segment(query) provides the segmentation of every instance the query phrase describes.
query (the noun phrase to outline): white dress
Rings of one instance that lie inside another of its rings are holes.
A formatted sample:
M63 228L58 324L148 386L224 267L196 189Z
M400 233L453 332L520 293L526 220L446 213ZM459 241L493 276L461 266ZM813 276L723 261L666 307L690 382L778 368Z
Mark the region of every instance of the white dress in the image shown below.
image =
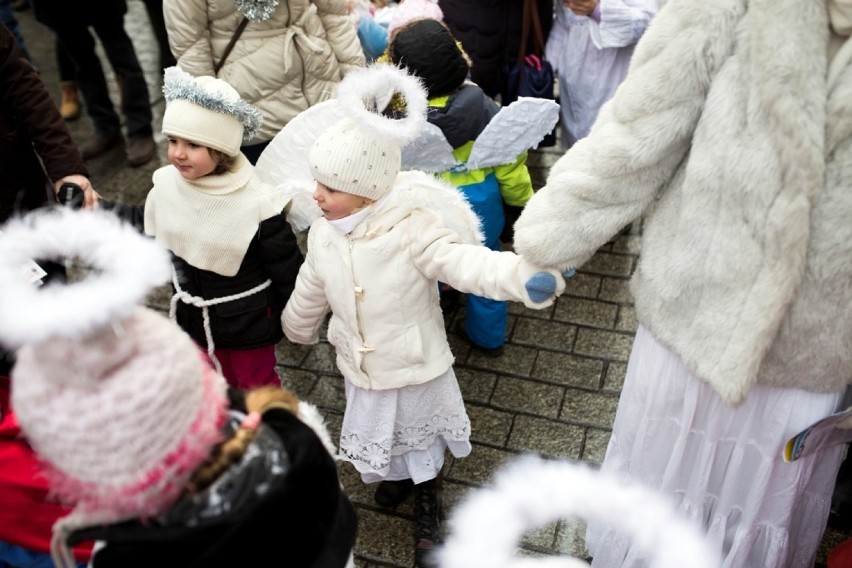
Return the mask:
M454 371L450 367L444 374L425 383L393 389L379 390L362 389L345 379L346 405L340 439L340 458L354 465L366 484L386 480L412 479L416 484L435 478L443 466L445 451L448 447L454 457L464 457L470 453L470 423Z
M793 389L754 386L743 404L734 410L726 405L710 386L690 374L677 355L658 342L642 325L637 332L603 469L634 478L666 495L673 496L681 514L703 527L711 542L724 556L723 568L812 568L830 508L830 501L844 446L837 446L789 464L783 461L782 450L788 439L817 420L836 412L842 403L843 392L822 394ZM602 525L589 525L585 539L595 567L606 568L647 566L624 537Z

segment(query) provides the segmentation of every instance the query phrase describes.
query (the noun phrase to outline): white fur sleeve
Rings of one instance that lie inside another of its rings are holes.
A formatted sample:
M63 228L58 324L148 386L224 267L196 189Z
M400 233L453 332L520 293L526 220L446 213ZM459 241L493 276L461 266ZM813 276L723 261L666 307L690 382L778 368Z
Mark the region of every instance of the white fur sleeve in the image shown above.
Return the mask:
M659 15L637 46L629 73L611 101L604 105L589 136L576 144L554 165L546 185L529 201L515 227L514 249L535 264L563 269L581 266L603 244L627 224L640 216L659 192L668 186L689 149L694 128L701 114L712 78L727 56L737 17L714 3L672 2Z

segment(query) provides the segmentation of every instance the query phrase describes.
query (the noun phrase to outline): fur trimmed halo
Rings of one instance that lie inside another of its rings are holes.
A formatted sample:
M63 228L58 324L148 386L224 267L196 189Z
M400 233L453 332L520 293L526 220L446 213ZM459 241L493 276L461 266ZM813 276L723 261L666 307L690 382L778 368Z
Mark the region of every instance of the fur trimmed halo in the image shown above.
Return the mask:
M677 514L673 504L665 497L643 486L627 483L608 473L593 469L584 464L564 461L552 461L530 456L514 462L497 474L493 487L476 492L458 506L449 522L450 534L436 556L442 568L468 568L472 566L487 566L491 568L588 568L588 564L577 558L556 557L535 559L515 557L518 540L529 530L540 527L557 520L581 516L593 522L605 523L624 532L655 568L718 568L721 564L718 553L710 546L698 527Z
M346 75L338 86L337 95L339 103L346 112L350 113L362 128L375 132L380 138L392 141L401 148L416 138L424 127L426 121L427 99L426 91L419 79L401 69L389 64L375 64L369 67L351 71ZM404 113L403 118L398 119L379 114L389 107L395 96L403 97Z
M233 100L222 93L204 89L199 86L193 76L176 66L175 66L165 69L162 91L167 103L175 100L182 99L218 113L233 115L244 127L243 140L247 141L252 139L257 133L263 123L263 116L259 109L238 97Z
M3 300L0 304L0 342L5 348L16 349L57 336L73 337L90 333L131 312L153 287L169 282L171 271L170 255L161 245L137 232L134 228L108 213L89 211L76 211L57 208L33 213L7 223L0 234L0 287L3 291ZM48 285L41 287L26 281L21 274L21 266L33 259L58 259L75 258L94 269L93 273L80 282L64 285Z

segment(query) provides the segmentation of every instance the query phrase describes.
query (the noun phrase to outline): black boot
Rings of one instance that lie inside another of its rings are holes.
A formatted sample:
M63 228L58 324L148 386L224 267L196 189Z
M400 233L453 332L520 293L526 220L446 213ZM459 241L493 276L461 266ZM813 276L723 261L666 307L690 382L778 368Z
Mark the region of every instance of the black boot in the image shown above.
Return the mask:
M441 506L441 474L437 478L418 484L414 485L415 501L415 529L414 533L415 539L415 568L433 568L437 566L432 558L432 553L440 543L439 521Z

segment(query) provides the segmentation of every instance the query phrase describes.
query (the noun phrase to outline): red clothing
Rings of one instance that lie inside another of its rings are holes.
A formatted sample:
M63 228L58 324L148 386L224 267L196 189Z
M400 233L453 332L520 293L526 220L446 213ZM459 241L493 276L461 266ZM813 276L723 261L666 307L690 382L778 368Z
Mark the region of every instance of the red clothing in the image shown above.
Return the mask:
M49 553L53 523L70 511L48 499L48 485L33 451L22 436L15 416L10 407L10 383L8 377L0 376L0 504L0 540L33 551ZM93 542L87 542L72 549L78 562L89 562Z

